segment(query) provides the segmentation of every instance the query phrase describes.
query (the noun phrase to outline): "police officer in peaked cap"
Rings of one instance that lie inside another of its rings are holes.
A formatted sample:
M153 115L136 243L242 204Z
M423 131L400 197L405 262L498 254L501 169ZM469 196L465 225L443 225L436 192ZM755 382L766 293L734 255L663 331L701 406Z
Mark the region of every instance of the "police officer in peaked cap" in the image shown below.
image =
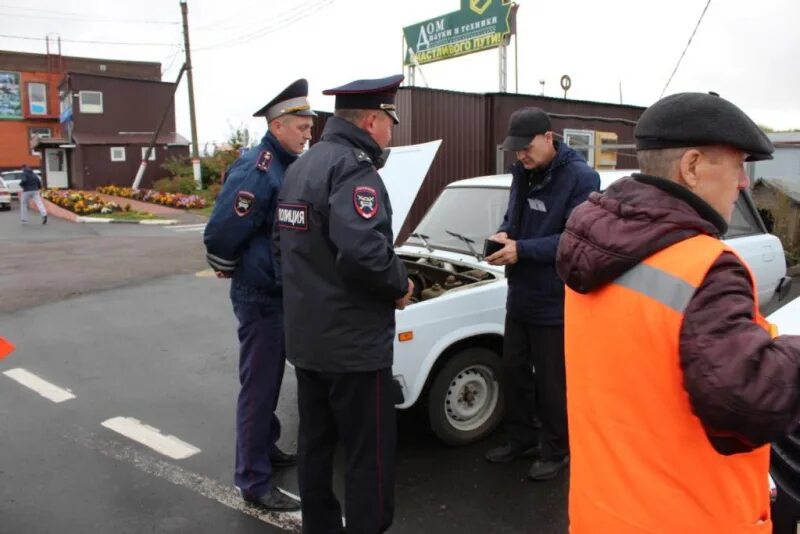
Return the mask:
M299 502L278 490L272 483L273 470L294 465L297 458L280 450L277 445L281 430L280 423L275 413L284 371L282 291L279 272L273 259L271 238L277 198L286 170L302 152L311 135L314 114L307 99L309 82L299 78L253 115L266 117L269 129L259 144L248 150L231 165L204 233L208 261L219 277L231 279L230 296L239 325L238 336L240 344L239 377L241 386L237 404L235 482L246 502L274 511L299 510Z
M403 75L379 79L359 80L322 92L335 97L335 114L327 121L320 141L289 169L278 199L276 254L283 272L287 357L296 370L300 421L298 448L298 471L304 533L343 532L340 504L332 490L332 463L337 441L341 440L346 456L346 532L370 534L386 531L394 520L395 406L401 393L392 376L395 310L405 308L414 289L401 260L394 254L390 198L378 172L398 120L394 100Z

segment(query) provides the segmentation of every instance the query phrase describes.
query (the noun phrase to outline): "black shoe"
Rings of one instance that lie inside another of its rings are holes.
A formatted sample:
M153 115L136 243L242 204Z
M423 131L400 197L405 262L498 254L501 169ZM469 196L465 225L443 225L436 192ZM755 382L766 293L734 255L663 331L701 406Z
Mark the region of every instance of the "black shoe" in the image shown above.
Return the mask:
M286 453L276 448L275 452L269 454L270 462L273 468L281 468L290 467L296 465L297 461L297 456L293 454Z
M288 512L300 510L300 501L280 491L277 487L273 487L266 493L256 498L252 498L244 494L241 495L245 502L251 505L260 507L268 511L281 512Z
M488 451L485 456L486 460L492 463L505 463L510 462L518 458L523 457L533 458L537 457L540 450L539 446L535 445L531 447L527 447L513 442L507 442Z
M569 464L569 457L568 455L560 459L539 459L534 461L528 473L528 479L535 481L544 481L552 479L558 476Z
M48 218L46 214L42 219L42 223L43 225L47 224L47 220Z

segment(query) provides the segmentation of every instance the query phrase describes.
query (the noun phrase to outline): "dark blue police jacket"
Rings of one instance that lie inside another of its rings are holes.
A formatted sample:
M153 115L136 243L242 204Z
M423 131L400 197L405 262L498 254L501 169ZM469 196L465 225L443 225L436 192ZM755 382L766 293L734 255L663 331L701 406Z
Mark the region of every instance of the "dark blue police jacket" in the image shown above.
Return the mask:
M518 160L511 168L512 180L508 208L499 231L507 232L510 238L517 241L518 253L518 262L507 267L506 273L508 280L507 313L511 318L528 324L550 326L564 325L564 284L556 272L555 261L557 247L567 219L575 207L587 199L590 193L600 189L600 179L598 173L589 167L583 158L566 144L557 142L557 154L549 166L534 184L528 189L529 173Z
M259 144L245 153L231 165L226 174L226 180L219 194L213 211L205 229L204 236L208 262L215 270L232 275L230 296L233 302L265 302L281 295L280 274L273 259L272 248L272 232L276 205L286 169L298 157L284 149L273 135L268 131Z

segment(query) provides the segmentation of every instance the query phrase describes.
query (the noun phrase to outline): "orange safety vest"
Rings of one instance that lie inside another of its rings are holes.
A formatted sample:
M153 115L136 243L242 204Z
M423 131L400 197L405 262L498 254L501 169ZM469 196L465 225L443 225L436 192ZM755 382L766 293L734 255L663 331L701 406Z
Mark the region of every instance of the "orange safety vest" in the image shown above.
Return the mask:
M611 283L586 295L567 289L565 306L565 349L571 466L569 508L571 534L642 533L709 534L766 533L772 532L768 485L769 445L749 452L727 456L717 453L708 440L700 421L692 412L680 365L679 342L684 310L714 262L725 251L736 253L719 240L702 234L659 251ZM769 326L758 311L757 293L754 289L754 320L769 331Z

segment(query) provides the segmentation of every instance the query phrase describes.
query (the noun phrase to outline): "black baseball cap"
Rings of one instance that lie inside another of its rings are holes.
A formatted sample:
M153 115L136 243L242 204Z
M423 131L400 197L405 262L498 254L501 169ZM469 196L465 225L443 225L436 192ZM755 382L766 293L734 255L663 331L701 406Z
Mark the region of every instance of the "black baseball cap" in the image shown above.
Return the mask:
M551 130L551 125L549 117L545 111L536 107L527 107L515 111L510 117L507 136L502 144L501 149L509 151L517 151L522 150L529 145L533 138L539 135Z

